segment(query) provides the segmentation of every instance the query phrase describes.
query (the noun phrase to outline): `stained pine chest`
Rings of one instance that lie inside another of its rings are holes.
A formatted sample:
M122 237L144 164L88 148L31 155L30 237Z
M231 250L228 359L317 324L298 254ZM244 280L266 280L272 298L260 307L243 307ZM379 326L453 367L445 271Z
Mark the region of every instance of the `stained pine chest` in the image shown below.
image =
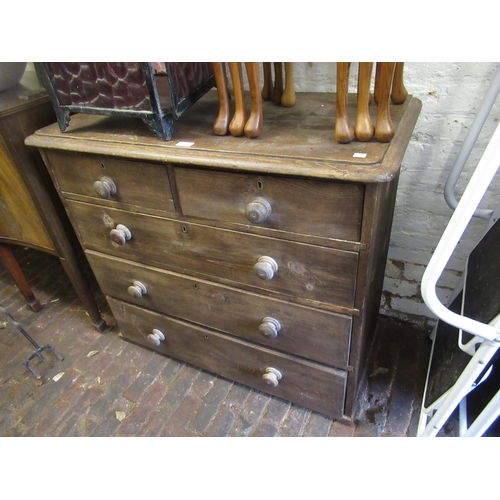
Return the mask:
M333 136L335 94L298 94L294 108L267 106L264 110L264 131L258 139L214 136L211 128L217 112L217 96L209 94L178 122L174 140L167 142L155 139L141 123L100 116L75 115L64 134L54 124L29 137L26 143L39 148L123 337L130 341L339 420L352 420L368 349L375 329L379 308L400 166L422 104L413 97L391 110L397 133L389 145L375 142L338 145Z

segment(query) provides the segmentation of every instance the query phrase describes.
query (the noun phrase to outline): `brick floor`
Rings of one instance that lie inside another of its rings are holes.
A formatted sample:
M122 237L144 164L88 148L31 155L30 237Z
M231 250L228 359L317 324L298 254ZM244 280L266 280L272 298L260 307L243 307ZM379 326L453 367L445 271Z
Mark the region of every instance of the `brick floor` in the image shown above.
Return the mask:
M34 250L12 247L35 294L44 306L37 314L29 308L9 275L0 267L0 302L40 345L51 344L65 357L61 362L48 353L45 361L36 367L43 377L37 381L22 364L35 349L14 327L0 318L0 416L0 436L99 436L318 437L415 436L430 348L427 333L386 317L380 319L365 389L362 394L355 426L348 426L301 407L126 342L121 338L103 297L96 291L100 306L110 326L104 335L95 331L57 258Z

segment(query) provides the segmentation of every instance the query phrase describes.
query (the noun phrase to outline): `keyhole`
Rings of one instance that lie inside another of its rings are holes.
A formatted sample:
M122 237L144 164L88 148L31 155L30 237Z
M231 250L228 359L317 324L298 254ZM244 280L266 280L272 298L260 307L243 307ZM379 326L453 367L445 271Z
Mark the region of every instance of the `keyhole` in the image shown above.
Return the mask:
M182 232L186 233L188 232L188 228L186 226L182 226Z
M102 169L105 169L105 167L104 163L101 162L100 164Z
M257 189L261 190L262 188L263 190L263 185L262 181L258 181L257 184Z

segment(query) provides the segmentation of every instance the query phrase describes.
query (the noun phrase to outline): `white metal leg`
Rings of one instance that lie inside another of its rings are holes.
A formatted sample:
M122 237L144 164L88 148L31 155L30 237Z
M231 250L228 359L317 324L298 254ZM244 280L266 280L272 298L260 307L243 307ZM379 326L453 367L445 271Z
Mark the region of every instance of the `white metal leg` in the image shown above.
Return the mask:
M467 395L460 401L459 406L459 436L461 437L465 435L467 431L468 427L467 408Z
M500 389L496 394L490 401L473 423L468 429L464 436L465 437L481 437L495 421L500 414Z
M456 408L467 395L476 386L476 381L492 358L500 347L500 340L493 341L485 340L477 350L458 379L453 386L427 408L422 408L417 436L426 437L432 437L436 436ZM492 327L498 329L500 325L500 313L489 323ZM428 424L427 418L435 411ZM487 377L485 375L481 382ZM491 407L489 411L494 412Z
M448 393L446 397L421 434L422 437L431 437L436 436L463 398L467 395L474 383L483 371L485 366L492 358L500 346L498 342L485 341L479 348L458 379Z

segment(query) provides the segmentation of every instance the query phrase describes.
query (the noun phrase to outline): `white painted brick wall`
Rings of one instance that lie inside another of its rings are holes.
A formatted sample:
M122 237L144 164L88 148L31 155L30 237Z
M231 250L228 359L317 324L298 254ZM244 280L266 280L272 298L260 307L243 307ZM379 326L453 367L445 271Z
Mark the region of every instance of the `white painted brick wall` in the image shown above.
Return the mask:
M412 62L405 65L405 84L409 92L422 101L422 110L403 161L390 244L381 310L385 314L418 323L432 323L434 318L421 298L420 287L422 275L452 214L451 210L445 202L443 192L447 177L495 71L497 63L437 63ZM457 284L465 265L466 258L483 233L487 221L474 218L438 283L438 295L445 303ZM295 63L295 86L297 91L335 92L335 63ZM458 200L465 187L500 119L500 97L493 108L466 166L456 189ZM500 200L500 175L499 173L480 207L493 209ZM357 63L353 63L351 77L351 91L355 91Z

